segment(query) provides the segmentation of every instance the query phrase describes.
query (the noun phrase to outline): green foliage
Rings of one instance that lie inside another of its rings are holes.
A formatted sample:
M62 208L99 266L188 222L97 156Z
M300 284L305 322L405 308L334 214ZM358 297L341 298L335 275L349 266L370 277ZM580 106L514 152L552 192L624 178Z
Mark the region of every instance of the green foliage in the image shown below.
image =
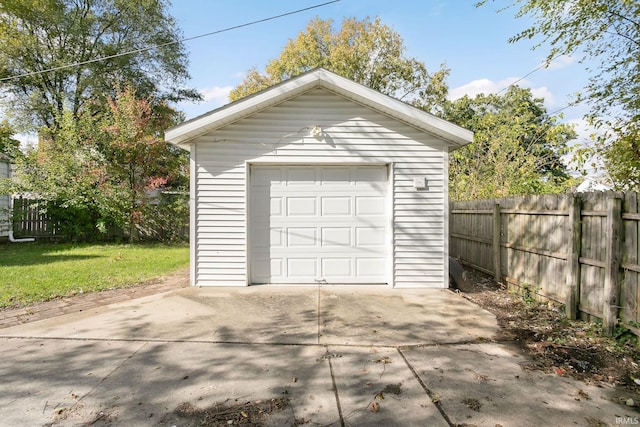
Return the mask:
M433 74L428 72L424 63L414 58L406 57L404 43L400 35L384 24L377 17L373 22L367 18L359 22L354 18L345 18L339 30L333 27L333 20L322 20L317 18L310 21L305 31L299 33L295 40L290 39L277 59L271 60L266 66L266 71L263 75L255 68L249 71L243 82L230 93L230 99L234 101L309 70L320 67L327 69L371 88L405 101L414 103L430 111L436 110L444 101L447 91L445 80L449 71L443 67Z
M138 99L133 89L127 88L109 100L109 110L100 120L95 138L96 147L101 154L105 165L105 178L98 188L109 197L110 215L118 225L128 228L131 241L135 240L138 226L143 223L143 216L144 207L152 202L154 191L180 181L181 175L186 169L186 157L183 151L163 140L161 131L175 122L177 115L164 103L154 105L150 100Z
M37 195L54 221L59 221L67 240L101 240L115 226L125 229L131 241L136 240L137 230L144 225L143 207L150 203L154 192L161 188L184 188L187 181L187 159L184 152L164 141L160 132L178 120L178 114L164 103L146 99L139 99L132 88L117 91L114 98L108 98L108 110L97 119L86 112L76 119L71 111L64 111L56 138L43 138L36 149L31 150L16 159L17 180L5 183L5 191L13 193L29 193Z
M581 147L574 152L574 161L582 168L589 168L594 169L603 166L615 190L628 191L640 191L640 122L623 122L618 119L617 124L610 122L598 121L599 128L604 130L601 134L595 136L595 142L594 146Z
M189 193L179 193L175 194L163 194L158 203L144 205L142 211L143 225L140 232L142 239L170 243L188 241L189 233Z
M0 162L4 158L12 158L18 153L20 145L19 141L13 138L15 131L6 120L5 120L0 122Z
M113 88L125 82L131 85L144 96L154 95L158 98L174 100L200 98L195 91L181 88L188 78L187 55L174 19L167 12L168 4L165 0L42 0L35 1L5 0L0 3L0 78L7 79L0 83L0 87L5 90L5 106L24 127L32 130L44 127L52 138L56 136L65 110L69 110L75 119L84 111L90 109L93 114L100 113L108 96L113 96ZM136 51L132 54L115 56L128 51ZM72 67L64 67L70 64L79 64Z
M122 236L122 232L109 218L105 218L99 208L93 204L81 205L66 205L57 201L50 201L43 205L43 212L45 212L49 221L57 227L60 238L66 242L90 242L113 241Z
M597 146L602 157L607 171L613 182L616 189L625 190L640 191L640 122L630 122L625 126L619 129L615 129L609 134L609 138L602 138Z
M626 326L620 322L614 327L613 337L619 346L625 346L638 347L640 344L640 338L632 331ZM631 327L637 327L637 324L632 324Z
M474 142L452 153L449 168L450 196L455 200L491 198L519 195L563 192L575 182L570 178L561 157L567 152L567 142L575 137L575 132L567 125L557 123L557 118L548 115L541 99L534 99L530 90L513 86L503 95L478 95L474 98L464 97L446 104L442 116L447 119L474 132Z
M30 243L28 244L0 244L0 307L27 304L59 297L70 296L74 294L129 286L174 272L189 265L189 250L187 245L126 245L48 244Z
M107 199L98 186L104 177L104 166L101 156L91 145L86 143L87 133L86 128L90 126L88 116L84 115L80 120L75 120L70 111L65 111L59 121L61 126L56 139L42 139L36 148L29 148L25 153L20 153L14 158L16 179L0 182L0 192L7 194L28 193L38 198L42 212L47 214L53 224L59 224L61 233L70 241L99 240L103 237L97 230L96 225L99 221L110 221L103 208Z
M639 137L640 107L639 51L640 41L640 2L633 0L514 0L512 6L518 6L517 17L531 16L534 20L533 25L512 38L511 42L541 37L541 41L534 47L548 47L547 63L559 55L574 55L585 61L591 60L595 65L589 68L590 79L585 92L575 102L587 101L591 107L588 120L605 132L598 137L596 146L580 149L574 159L583 166L596 158L601 159L616 188L639 191L640 173L638 167L640 163ZM484 4L488 0L483 0L478 4Z
M521 293L521 297L524 303L528 307L538 307L540 304L538 295L537 295L540 288L525 283L520 287Z

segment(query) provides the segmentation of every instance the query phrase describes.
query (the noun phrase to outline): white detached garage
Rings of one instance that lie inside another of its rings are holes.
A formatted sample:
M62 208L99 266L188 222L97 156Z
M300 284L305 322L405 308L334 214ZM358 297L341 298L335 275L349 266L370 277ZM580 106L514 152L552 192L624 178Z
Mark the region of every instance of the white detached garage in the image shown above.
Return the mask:
M191 152L191 284L197 286L242 286L254 284L385 284L395 287L441 288L448 286L448 153L472 141L472 132L323 69L316 69L176 126L166 132L166 140Z

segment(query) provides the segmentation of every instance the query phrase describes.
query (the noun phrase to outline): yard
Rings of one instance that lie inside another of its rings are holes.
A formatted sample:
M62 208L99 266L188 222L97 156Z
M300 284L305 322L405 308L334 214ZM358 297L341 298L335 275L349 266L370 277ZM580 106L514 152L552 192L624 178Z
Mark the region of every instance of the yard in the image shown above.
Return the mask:
M24 243L22 244L0 244L0 308L23 305L89 292L117 288L128 287L186 268L189 263L189 245L162 245L158 244L138 245L112 244L54 244Z

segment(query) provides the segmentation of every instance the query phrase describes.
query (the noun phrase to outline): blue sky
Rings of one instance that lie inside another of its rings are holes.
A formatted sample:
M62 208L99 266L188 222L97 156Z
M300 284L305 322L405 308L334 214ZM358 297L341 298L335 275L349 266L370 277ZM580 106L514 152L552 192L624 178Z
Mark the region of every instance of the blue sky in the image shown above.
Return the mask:
M475 7L476 0L343 0L332 4L283 18L187 42L186 46L190 59L191 86L196 88L204 94L206 101L199 104L182 104L178 106L191 118L227 103L228 91L242 81L245 72L255 66L261 71L269 60L277 57L285 44L303 30L312 18L333 19L338 25L344 17L379 18L403 37L408 55L424 62L429 70L436 70L443 62L451 71L448 81L451 97L496 92L538 67L546 56L545 49L531 51L534 41L524 41L513 44L508 43L509 38L527 27L530 21L525 18L515 18L513 8L497 12L510 4L512 0L494 0L479 8ZM170 13L175 17L186 38L323 3L323 0L280 0L276 1L254 0L215 1L207 0L174 0ZM535 96L544 98L547 109L551 112L566 106L572 94L582 91L587 82L587 74L577 58L560 57L548 68L540 69L519 82L521 86L531 88ZM564 121L580 124L586 109L574 107L564 110Z

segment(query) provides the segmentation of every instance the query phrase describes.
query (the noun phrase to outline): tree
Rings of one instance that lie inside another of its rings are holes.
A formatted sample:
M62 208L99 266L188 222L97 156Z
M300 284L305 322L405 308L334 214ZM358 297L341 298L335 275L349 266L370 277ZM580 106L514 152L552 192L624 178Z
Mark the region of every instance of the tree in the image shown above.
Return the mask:
M0 123L0 161L2 158L2 156L11 157L15 156L16 152L18 151L20 146L20 142L13 137L15 132L8 122L5 120Z
M141 96L154 96L158 99L177 100L188 98L196 100L199 96L194 90L181 88L188 77L187 56L174 20L167 12L167 0L40 0L36 1L7 0L0 2L0 87L5 93L5 107L27 130L46 129L50 138L55 138L62 127L62 118L67 110L75 120L89 107L94 108L93 115L102 111L108 96L113 96L116 86L132 85ZM127 52L136 53L120 55Z
M599 136L595 146L578 153L577 160L584 165L592 155L602 158L609 174L618 188L632 188L639 190L640 172L636 166L630 168L630 164L640 165L640 150L636 149L640 144L638 130L640 119L640 80L638 71L640 67L640 2L633 0L514 0L513 5L518 5L517 17L531 16L535 19L533 25L510 39L514 42L541 36L542 40L534 48L549 47L547 62L560 55L579 55L582 60L594 60L596 65L589 69L591 75L586 92L575 101L588 101L592 110L587 116L591 123L605 131ZM478 4L484 4L488 0L483 0Z
M140 99L132 88L127 87L108 99L108 110L98 118L86 112L77 119L69 109L64 112L56 138L42 137L39 144L16 159L17 180L0 180L0 193L34 193L49 213L62 224L62 234L73 240L99 239L99 232L105 233L111 224L128 231L130 241L135 241L139 227L145 227L145 207L152 202L154 191L160 188L186 188L187 160L182 151L163 140L161 131L179 121L180 115L163 101Z
M447 92L446 79L449 71L442 66L433 74L428 72L424 63L414 58L406 58L404 42L401 37L377 18L372 22L367 18L361 21L351 18L344 19L339 29L333 28L333 20L322 20L317 18L310 21L305 31L299 33L295 40L290 39L277 58L268 62L264 75L255 68L251 69L244 80L230 94L230 100L234 101L309 70L322 67L374 89L404 101L411 102L429 111L434 111L443 103Z
M556 118L548 115L541 99L532 98L531 90L513 86L503 95L477 95L474 99L466 96L445 105L443 117L474 132L474 142L454 152L451 157L449 172L451 198L458 200L501 197L512 195L551 193L563 191L573 183L561 158L567 151L567 142L575 137L575 132L567 125L557 123Z
M618 128L611 128L600 137L596 142L595 147L590 147L582 153L578 153L577 157L585 162L591 157L597 156L601 158L615 189L622 190L640 191L640 123L637 121L631 121Z
M101 188L109 195L112 214L117 224L128 228L130 241L135 241L138 226L142 223L144 207L152 202L154 191L162 187L178 184L186 172L186 158L180 149L164 141L162 131L173 124L177 123L178 114L162 102L156 103L149 99L139 99L133 89L127 87L108 100L109 110L98 123L98 134L95 141L105 165L105 174Z
M39 145L26 147L24 151L14 151L15 179L0 179L0 194L29 194L37 196L40 208L48 213L53 222L61 225L60 232L71 240L87 239L92 240L97 233L96 225L108 222L101 211L103 194L98 187L102 176L104 167L99 155L86 141L87 115L78 120L69 111L65 111L59 120L60 126L56 140L42 135Z

